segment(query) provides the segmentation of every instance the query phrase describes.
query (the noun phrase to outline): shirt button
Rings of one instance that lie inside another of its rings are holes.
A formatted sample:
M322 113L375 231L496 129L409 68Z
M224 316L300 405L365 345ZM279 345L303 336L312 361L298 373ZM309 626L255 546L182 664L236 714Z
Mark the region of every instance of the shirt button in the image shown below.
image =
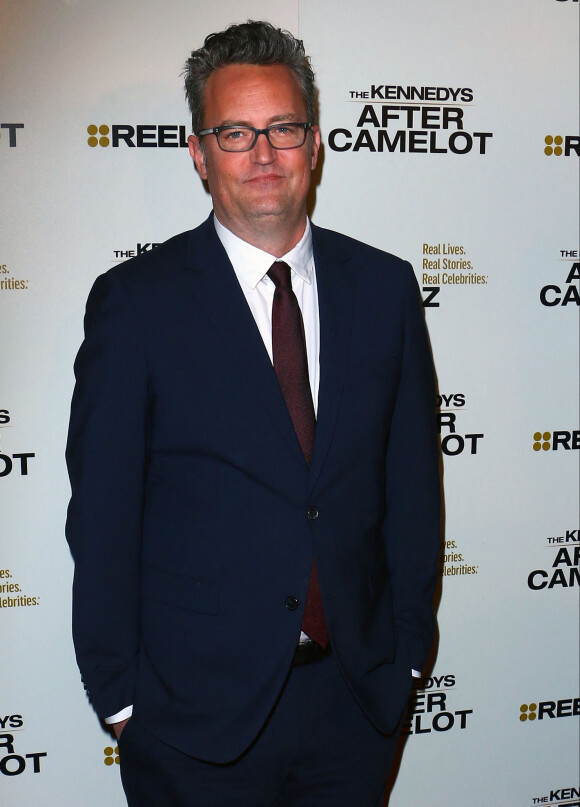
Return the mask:
M316 506L312 505L308 507L307 516L308 520L314 520L318 518L319 514L319 512Z
M298 598L292 595L288 595L285 600L285 606L288 610L293 611L297 609L299 605L299 601Z

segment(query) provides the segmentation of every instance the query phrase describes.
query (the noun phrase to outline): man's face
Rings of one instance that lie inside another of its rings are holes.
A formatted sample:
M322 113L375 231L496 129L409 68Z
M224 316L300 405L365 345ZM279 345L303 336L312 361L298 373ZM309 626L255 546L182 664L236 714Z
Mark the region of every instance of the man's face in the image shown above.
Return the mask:
M221 151L214 134L203 137L205 154L195 136L189 138L190 151L200 176L208 182L215 212L219 220L236 234L251 243L256 241L253 234L273 230L286 233L295 244L302 235L306 212L306 198L310 184L311 171L315 167L320 141L319 127L314 127L303 146L288 150L273 150L264 135L259 136L253 150L237 153ZM262 66L241 64L223 67L212 73L206 85L204 128L240 123L263 129L275 122L307 122L306 111L297 80L293 72L283 65Z

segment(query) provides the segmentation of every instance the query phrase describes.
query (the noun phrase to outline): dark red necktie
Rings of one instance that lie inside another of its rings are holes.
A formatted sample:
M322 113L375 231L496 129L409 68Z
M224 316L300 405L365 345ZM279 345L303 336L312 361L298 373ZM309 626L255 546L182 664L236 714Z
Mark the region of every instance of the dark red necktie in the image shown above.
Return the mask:
M276 261L267 273L275 285L272 313L272 337L273 365L303 453L309 468L312 457L316 421L309 379L306 348L302 316L297 299L292 289L290 267L284 262ZM327 646L329 639L323 609L316 566L313 560L301 630L323 647Z

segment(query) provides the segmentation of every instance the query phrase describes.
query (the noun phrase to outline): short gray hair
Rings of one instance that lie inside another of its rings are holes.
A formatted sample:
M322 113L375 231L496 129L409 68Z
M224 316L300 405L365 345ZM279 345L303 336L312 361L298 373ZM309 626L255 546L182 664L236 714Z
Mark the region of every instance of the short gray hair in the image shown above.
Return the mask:
M205 92L207 81L212 73L222 67L235 64L270 65L284 65L294 72L300 88L306 109L308 122L314 123L316 111L316 92L310 58L306 55L302 41L295 38L291 33L275 27L267 22L249 20L245 23L231 25L222 32L207 35L202 48L192 52L186 63L184 72L186 97L192 116L193 132L197 134L203 127Z

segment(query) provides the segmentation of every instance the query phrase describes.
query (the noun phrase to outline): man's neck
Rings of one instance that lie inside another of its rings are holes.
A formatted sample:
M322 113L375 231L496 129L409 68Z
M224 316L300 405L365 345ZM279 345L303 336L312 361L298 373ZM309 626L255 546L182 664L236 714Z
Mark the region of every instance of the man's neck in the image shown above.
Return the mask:
M278 258L288 253L300 240L304 234L306 223L306 214L301 222L289 229L280 227L279 222L274 222L269 226L265 221L262 227L251 227L244 228L241 224L224 221L214 210L214 214L220 223L235 235L253 246Z

